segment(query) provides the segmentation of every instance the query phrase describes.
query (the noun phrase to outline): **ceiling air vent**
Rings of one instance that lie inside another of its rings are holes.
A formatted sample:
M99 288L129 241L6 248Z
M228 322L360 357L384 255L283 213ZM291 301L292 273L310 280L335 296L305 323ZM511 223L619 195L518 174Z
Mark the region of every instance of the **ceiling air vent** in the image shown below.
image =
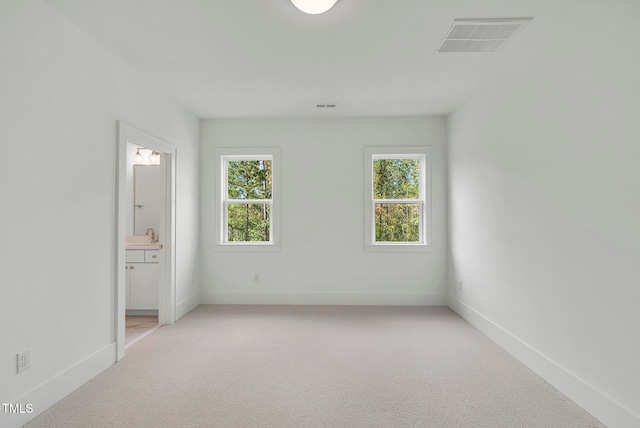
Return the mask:
M493 53L497 52L525 25L533 18L517 18L515 19L455 19L448 33L436 51L436 53Z

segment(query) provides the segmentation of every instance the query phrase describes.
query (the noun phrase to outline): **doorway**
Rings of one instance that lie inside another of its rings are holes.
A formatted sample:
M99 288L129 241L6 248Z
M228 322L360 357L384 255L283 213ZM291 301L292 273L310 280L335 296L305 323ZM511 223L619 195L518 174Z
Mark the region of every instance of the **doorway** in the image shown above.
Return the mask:
M126 324L127 309L132 291L126 284L134 278L141 281L142 288L136 288L138 293L146 287L149 291L144 293L147 300L151 292L153 301L157 299L157 316L159 325L172 324L175 320L175 193L176 148L171 145L122 122L118 122L118 132L117 215L115 313L115 330L117 354L117 361L124 357L126 345ZM139 148L157 157L156 166L161 190L158 198L156 214L157 227L148 227L140 231L136 229L135 216L136 204L131 197L131 185L134 172L132 157L128 152L129 147ZM148 278L151 271L153 279L150 287Z

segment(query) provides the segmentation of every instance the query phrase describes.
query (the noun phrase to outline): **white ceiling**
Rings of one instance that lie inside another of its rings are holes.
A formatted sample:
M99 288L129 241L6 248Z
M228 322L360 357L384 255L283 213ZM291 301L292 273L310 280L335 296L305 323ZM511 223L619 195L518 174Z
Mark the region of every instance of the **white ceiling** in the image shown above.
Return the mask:
M564 13L582 0L339 0L331 10L321 15L307 15L297 10L289 0L47 0L52 6L152 83L163 89L200 118L231 117L308 117L426 115L448 113L488 80L535 50L545 41L546 29L559 23ZM499 54L433 54L455 18L502 18L507 17L535 17ZM316 109L318 103L336 103L336 109Z

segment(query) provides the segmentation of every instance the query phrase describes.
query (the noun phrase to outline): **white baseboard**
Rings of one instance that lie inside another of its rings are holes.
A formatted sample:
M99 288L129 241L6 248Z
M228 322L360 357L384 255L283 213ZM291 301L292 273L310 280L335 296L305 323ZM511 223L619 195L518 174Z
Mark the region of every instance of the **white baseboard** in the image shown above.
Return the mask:
M181 318L192 310L199 305L200 305L201 297L199 293L197 293L178 303L176 307L176 320Z
M66 370L37 386L27 393L11 402L13 404L32 405L33 413L1 414L0 427L19 427L25 424L75 390L116 362L116 342L108 345Z
M459 300L453 300L448 303L451 308L467 321L532 370L600 421L610 428L619 428L640 427L640 417L632 413L590 385L530 346L474 309Z
M377 305L400 306L447 306L446 294L438 293L381 293L325 292L257 292L251 291L247 292L227 291L204 291L202 295L201 304L277 304L300 305L354 305L373 306Z
M128 316L158 316L158 310L138 310L126 309L125 311L125 315Z

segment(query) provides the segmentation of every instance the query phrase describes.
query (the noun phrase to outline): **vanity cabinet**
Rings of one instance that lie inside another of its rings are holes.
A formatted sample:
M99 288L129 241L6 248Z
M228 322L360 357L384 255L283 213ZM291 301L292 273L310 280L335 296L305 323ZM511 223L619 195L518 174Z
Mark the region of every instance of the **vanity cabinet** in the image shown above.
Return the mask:
M126 309L135 310L157 310L159 297L159 250L127 250L125 271L126 275Z

